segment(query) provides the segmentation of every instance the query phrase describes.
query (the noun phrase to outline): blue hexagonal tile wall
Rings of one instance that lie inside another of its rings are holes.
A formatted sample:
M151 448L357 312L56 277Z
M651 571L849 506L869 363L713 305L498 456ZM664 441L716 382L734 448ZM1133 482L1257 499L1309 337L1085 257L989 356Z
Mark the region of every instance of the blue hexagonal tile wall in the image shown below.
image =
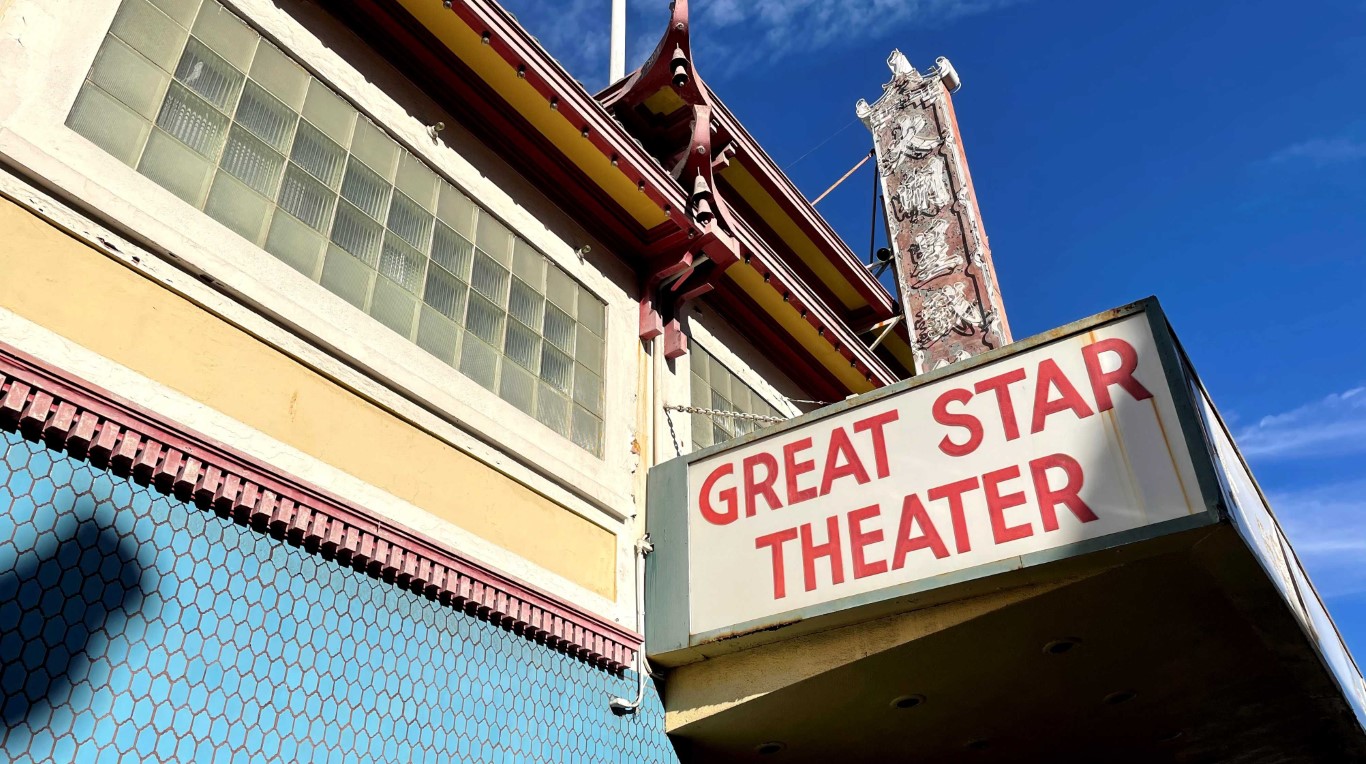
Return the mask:
M634 678L617 678L472 617L25 440L15 433L0 432L0 711L5 718L0 757L15 762L155 761L594 762L676 762L663 729L663 709L652 691L637 717L614 717L607 704L611 696L633 694Z

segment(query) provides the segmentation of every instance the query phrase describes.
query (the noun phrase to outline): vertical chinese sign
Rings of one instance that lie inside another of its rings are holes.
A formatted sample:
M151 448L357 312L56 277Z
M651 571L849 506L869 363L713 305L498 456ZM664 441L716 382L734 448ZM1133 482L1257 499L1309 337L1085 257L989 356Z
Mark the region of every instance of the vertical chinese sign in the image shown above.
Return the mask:
M1012 341L956 124L945 75L953 72L945 59L938 59L939 68L922 76L898 50L887 60L893 75L882 96L871 105L860 99L856 113L872 131L900 300L909 326L918 375L1002 346Z

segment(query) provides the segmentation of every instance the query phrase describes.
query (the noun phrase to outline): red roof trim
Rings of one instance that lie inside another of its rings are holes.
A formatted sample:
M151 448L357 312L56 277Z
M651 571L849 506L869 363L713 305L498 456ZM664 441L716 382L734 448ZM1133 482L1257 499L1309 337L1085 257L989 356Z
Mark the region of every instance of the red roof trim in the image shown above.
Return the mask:
M675 179L638 143L604 107L561 67L504 9L490 0L455 0L450 9L472 29L488 33L488 44L513 70L521 70L525 79L546 99L547 105L578 128L589 128L588 138L607 156L617 158L617 169L636 183L666 213L671 224L685 230L692 226L687 218L688 197ZM898 376L862 342L851 327L807 286L798 279L761 237L742 223L736 233L742 254L749 253L770 272L780 275L769 283L780 294L801 295L802 304L809 307L811 323L826 330L825 339L855 359L857 367L878 386L897 382ZM352 7L369 17L397 19L409 15L400 6L376 0L360 0ZM628 259L636 253L627 248L617 253ZM355 14L338 9L333 11L355 19Z
M749 161L753 174L777 201L784 206L803 232L831 256L834 263L849 279L856 289L872 307L877 318L889 318L895 314L892 296L871 274L863 262L836 233L788 177L750 135L719 98L712 92L712 100L722 127L742 147L738 158Z

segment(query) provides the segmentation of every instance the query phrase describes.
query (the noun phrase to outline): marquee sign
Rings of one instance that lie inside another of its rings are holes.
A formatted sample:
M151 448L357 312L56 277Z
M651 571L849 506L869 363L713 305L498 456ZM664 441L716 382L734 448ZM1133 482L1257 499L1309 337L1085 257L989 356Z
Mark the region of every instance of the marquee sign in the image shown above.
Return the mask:
M651 581L649 652L679 661L707 645L869 605L1117 544L1129 538L1218 521L1206 451L1188 385L1182 378L1174 344L1155 302L1143 302L1053 332L656 467L651 477L649 525L656 544Z

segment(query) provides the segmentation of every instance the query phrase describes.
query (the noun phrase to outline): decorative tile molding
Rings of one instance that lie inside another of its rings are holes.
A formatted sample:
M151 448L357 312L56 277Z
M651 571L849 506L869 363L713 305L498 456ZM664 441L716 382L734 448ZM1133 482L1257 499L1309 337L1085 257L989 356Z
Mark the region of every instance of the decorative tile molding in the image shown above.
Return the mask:
M633 661L641 640L639 634L580 610L554 596L446 550L429 538L387 522L338 496L278 472L269 465L204 436L186 431L161 417L34 358L0 342L0 426L92 464L235 521L460 610L619 676Z

